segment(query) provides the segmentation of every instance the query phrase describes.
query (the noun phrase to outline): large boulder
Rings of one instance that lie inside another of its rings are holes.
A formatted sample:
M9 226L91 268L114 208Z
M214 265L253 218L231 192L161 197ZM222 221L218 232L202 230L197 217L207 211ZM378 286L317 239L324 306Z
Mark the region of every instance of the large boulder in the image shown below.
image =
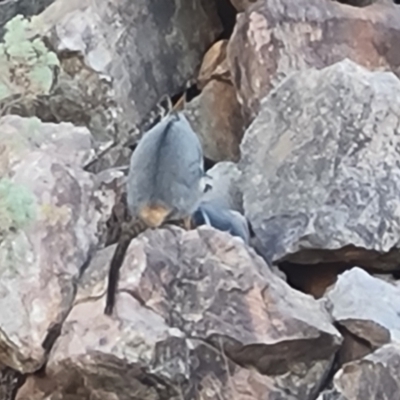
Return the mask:
M360 268L353 268L339 276L335 286L325 294L329 301L331 314L345 338L345 344L341 350L340 359L341 363L360 358L382 346L393 341L400 343L400 288L393 284L372 276Z
M23 400L25 393L31 394L30 400L41 399L51 394L60 396L71 388L85 398L109 398L112 393L120 399L240 399L245 393L248 399L313 399L329 370L341 339L324 307L311 297L295 291L273 274L263 260L236 238L208 227L202 227L189 232L173 226L144 233L131 242L121 270L114 317L104 316L104 294L109 261L115 247L109 247L98 253L86 271L80 283L74 305L50 354L45 378L30 377L17 398Z
M111 192L97 191L94 176L83 169L83 165L93 152L90 133L87 128L74 126L68 123L58 124L45 124L34 118L26 119L16 116L8 116L0 118L0 311L0 363L25 374L38 370L46 360L46 356L58 334L61 326L71 307L81 270L99 241L97 236L98 224L104 223L104 215L110 212L113 196Z
M331 0L260 0L237 16L236 26L228 46L228 58L233 80L247 119L252 120L257 114L261 99L282 81L286 77L295 71L306 70L311 67L322 68L347 58L370 69L385 69L400 74L400 60L397 49L397 44L400 40L400 13L393 1L381 2L362 8L353 7Z
M46 122L69 122L89 128L102 156L90 169L95 172L128 162L130 152L124 145L129 141L137 141L143 132L158 116L157 104L162 96L175 94L181 91L200 67L203 54L222 31L222 27L214 2L199 0L182 3L178 1L167 2L163 7L155 6L152 1L144 0L133 2L125 0L116 5L110 2L98 3L87 0L72 1L56 0L40 14L28 21L19 16L10 21L4 44L0 42L0 113L18 114L25 117L36 116ZM20 79L13 79L15 68L18 72Z
M37 34L46 37L69 69L69 73L75 75L76 85L84 88L91 71L95 72L99 78L111 83L113 96L109 98L110 103L115 102L121 114L118 120L121 135L125 129L130 130L142 124L145 117L165 93L175 94L184 88L185 82L189 80L200 66L203 54L221 32L222 28L214 2L198 0L190 2L171 1L160 7L150 0L132 1L124 0L117 6L111 3L94 3L89 0L68 2L58 0L32 21L32 35ZM86 97L96 96L95 86L86 89ZM82 62L75 58L71 57L74 53L82 57ZM63 84L59 91L67 91Z
M295 73L283 82L262 101L260 114L248 129L241 146L242 157L241 162L244 209L260 242L263 256L275 262L289 261L297 263L314 264L321 262L340 262L380 270L390 271L398 268L400 229L400 209L397 205L400 194L400 176L399 172L400 140L398 133L398 122L400 115L400 81L394 74L386 72L370 72L347 59L322 70L316 69Z

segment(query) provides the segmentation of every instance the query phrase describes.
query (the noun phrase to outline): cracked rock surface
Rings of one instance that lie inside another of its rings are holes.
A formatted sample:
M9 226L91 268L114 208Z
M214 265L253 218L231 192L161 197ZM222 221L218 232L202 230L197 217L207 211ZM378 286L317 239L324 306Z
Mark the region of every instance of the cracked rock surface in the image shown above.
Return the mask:
M286 259L297 263L310 264L339 261L352 263L380 270L394 270L398 268L398 244L400 237L400 213L396 203L400 193L400 175L398 171L400 142L398 133L400 104L399 99L400 81L394 74L386 72L371 72L347 59L321 70L316 69L295 73L266 97L262 103L260 113L247 131L241 146L242 155L241 162L244 209L260 242L261 251L267 259L274 261Z

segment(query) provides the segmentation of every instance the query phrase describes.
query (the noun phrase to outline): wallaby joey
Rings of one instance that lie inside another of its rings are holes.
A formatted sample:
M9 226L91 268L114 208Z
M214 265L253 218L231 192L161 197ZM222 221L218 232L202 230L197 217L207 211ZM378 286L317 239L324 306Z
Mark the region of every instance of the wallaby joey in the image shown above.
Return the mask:
M193 212L192 221L194 226L209 225L219 230L228 232L233 236L241 237L246 244L249 244L250 236L248 223L246 218L240 213L230 209L215 201L205 201L200 203L194 214Z

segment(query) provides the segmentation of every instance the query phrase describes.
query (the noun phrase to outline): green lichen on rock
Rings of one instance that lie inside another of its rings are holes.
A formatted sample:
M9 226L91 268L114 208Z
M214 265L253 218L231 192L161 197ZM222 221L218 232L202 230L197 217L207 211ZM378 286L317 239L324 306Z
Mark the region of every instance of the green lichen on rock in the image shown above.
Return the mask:
M21 229L27 225L27 224L35 219L36 213L36 197L30 190L23 186L14 183L7 178L2 178L0 181L0 237L12 229Z
M5 32L3 43L0 43L0 101L10 96L18 94L27 95L39 95L48 94L53 81L54 71L54 67L59 66L59 61L57 55L46 47L42 40L38 38L34 39L28 39L29 21L19 14L5 25L6 33Z

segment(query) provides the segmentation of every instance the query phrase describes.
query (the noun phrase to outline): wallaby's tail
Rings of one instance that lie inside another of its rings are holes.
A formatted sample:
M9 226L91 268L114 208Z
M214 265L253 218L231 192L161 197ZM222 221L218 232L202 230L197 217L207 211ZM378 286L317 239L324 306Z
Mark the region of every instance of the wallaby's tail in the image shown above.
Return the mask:
M126 252L132 239L147 229L147 225L143 222L139 220L135 220L137 221L126 224L121 228L123 232L121 236L111 262L109 271L107 292L106 299L106 306L104 310L104 314L111 315L114 307L120 268L123 262Z
M131 239L124 236L121 237L114 254L111 262L109 271L107 292L106 305L104 312L107 315L111 315L113 311L114 306L118 280L119 276L119 270L121 266L126 252L131 240Z

